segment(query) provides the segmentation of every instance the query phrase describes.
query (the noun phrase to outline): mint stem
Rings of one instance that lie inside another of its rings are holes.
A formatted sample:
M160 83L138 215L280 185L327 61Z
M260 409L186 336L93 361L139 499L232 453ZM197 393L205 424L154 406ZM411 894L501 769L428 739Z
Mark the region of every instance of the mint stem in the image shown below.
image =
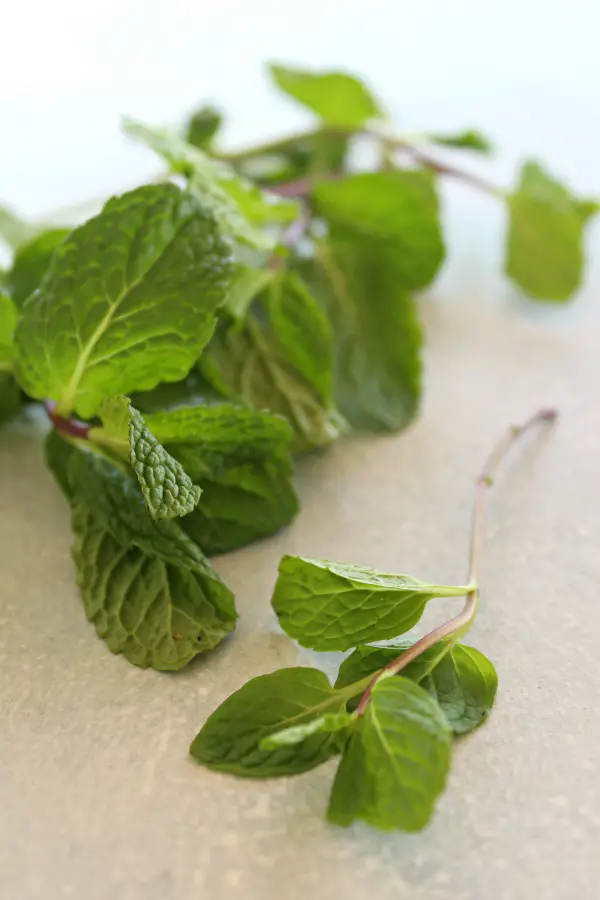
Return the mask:
M475 496L472 519L469 559L469 569L468 582L476 584L482 545L484 512L487 497L498 470L519 438L525 433L538 424L555 422L558 414L555 409L541 409L519 426L512 426L495 447L487 460L476 481ZM476 615L479 593L477 586L466 595L464 607L459 614L426 634L376 674L372 679L357 708L357 714L362 715L368 705L373 688L380 678L395 675L421 654L443 638L453 637L457 640L469 629Z
M55 430L62 434L80 439L87 439L89 434L90 425L75 419L67 419L55 412L56 403L47 399L44 403L44 407L49 418Z

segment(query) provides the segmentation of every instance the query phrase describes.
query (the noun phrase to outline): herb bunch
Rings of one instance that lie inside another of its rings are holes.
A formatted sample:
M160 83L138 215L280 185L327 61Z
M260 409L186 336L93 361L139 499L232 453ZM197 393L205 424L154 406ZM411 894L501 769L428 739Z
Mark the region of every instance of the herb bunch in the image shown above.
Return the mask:
M498 190L447 161L453 151L490 152L489 142L477 132L410 138L393 133L380 104L360 81L346 74L309 72L272 65L274 84L315 114L316 125L306 132L230 154L219 147L220 112L203 106L179 129L170 132L126 120L125 132L158 153L166 168L156 181L107 200L100 213L74 228L32 225L1 208L0 234L14 251L11 267L0 275L0 421L10 420L27 404L42 403L52 426L45 444L46 461L71 506L74 541L73 555L85 612L109 648L137 665L177 671L201 652L215 647L236 626L235 600L207 559L272 534L292 521L299 507L293 483L293 455L324 447L349 430L397 431L418 413L422 379L418 294L433 282L445 257L437 189L441 176L457 178L505 203L508 214L505 273L530 297L563 303L575 293L582 279L584 229L597 204L576 197L535 162L525 163L514 191ZM426 600L450 589L412 584L409 604L381 619L381 630L397 635L417 621ZM336 643L335 628L342 629L346 648L375 638L372 629L350 635L343 621L317 637L322 650ZM356 144L373 143L379 159L370 171L356 171L351 162ZM320 648L299 630L301 602L296 609L275 605L285 629ZM284 561L280 578L293 578L294 561ZM368 576L353 570L351 595ZM328 569L311 570L314 577L325 578Z
M433 585L406 575L392 575L353 565L284 556L271 603L284 631L305 647L318 651L342 651L353 647L353 652L343 661L333 688L322 670L307 667L287 668L254 678L227 699L210 716L190 746L191 755L211 769L253 779L300 774L340 756L327 811L329 822L346 827L357 819L382 830L419 831L429 823L450 766L453 737L466 734L483 723L493 707L498 681L494 666L479 650L461 643L476 617L479 596L477 577L485 499L499 466L518 438L536 424L555 420L555 410L542 410L521 426L511 428L490 456L477 481L472 529L468 582L465 586ZM430 599L467 595L461 612L417 640L393 640L416 625Z

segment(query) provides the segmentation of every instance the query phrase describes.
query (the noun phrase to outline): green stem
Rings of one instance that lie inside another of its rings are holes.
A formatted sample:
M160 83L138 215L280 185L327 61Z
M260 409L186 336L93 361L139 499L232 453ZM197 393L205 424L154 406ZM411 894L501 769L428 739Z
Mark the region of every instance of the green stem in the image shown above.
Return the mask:
M553 422L557 416L557 411L553 409L542 409L533 415L520 426L512 426L507 433L498 443L488 458L477 479L472 520L469 561L469 582L476 583L482 544L484 512L488 493L493 484L497 471L519 438L533 427L544 422ZM479 592L476 587L467 594L464 606L459 614L426 634L401 655L386 666L374 676L362 697L357 710L357 715L362 715L368 705L373 688L379 679L396 675L421 654L443 638L452 638L455 642L468 631L474 620L477 611Z

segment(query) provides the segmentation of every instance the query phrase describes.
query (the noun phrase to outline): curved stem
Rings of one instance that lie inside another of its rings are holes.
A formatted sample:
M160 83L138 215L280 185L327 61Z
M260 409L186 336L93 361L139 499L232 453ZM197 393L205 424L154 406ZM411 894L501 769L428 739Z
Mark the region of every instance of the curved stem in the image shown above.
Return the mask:
M519 426L512 426L495 447L486 461L476 481L475 499L473 509L469 558L469 569L468 582L476 584L482 543L484 511L489 490L493 484L497 471L519 438L533 427L544 422L553 422L559 413L553 409L541 409ZM475 617L478 604L479 593L477 587L467 594L463 608L458 615L430 631L374 676L362 697L357 710L358 715L362 715L368 705L373 688L379 679L397 674L422 653L444 638L451 637L456 640L467 632Z
M56 412L56 402L47 400L43 402L45 410L55 430L62 434L81 439L87 439L90 431L90 425L75 419L65 418Z

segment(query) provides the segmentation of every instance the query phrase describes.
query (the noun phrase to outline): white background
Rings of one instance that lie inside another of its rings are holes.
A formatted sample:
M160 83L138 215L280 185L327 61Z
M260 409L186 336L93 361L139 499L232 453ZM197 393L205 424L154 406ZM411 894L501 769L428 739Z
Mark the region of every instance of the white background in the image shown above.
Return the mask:
M301 111L271 91L264 69L265 60L348 68L364 75L403 129L480 127L497 141L500 153L490 169L501 181L509 180L520 155L546 156L554 170L582 191L600 192L600 15L597 0L452 0L422 0L410 2L386 0L286 3L281 0L172 0L168 3L155 0L21 0L3 5L0 59L0 200L31 216L42 216L61 206L135 184L156 170L150 153L129 145L119 132L119 117L126 113L155 123L174 122L198 102L208 98L224 106L232 117L226 136L228 143L254 139L299 126L305 120Z

